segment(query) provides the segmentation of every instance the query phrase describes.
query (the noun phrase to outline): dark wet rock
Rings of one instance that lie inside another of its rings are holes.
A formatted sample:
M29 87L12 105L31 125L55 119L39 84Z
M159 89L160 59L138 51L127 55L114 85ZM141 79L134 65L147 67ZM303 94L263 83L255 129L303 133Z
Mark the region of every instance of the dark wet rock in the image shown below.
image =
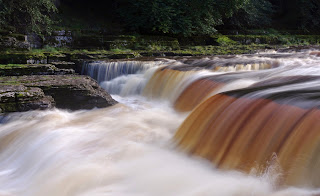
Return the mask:
M30 49L30 44L24 40L24 35L14 34L6 36L1 36L0 34L0 50L11 49L22 50L26 50Z
M136 57L135 54L131 53L126 53L122 54L116 54L108 55L107 58L112 59L125 59L134 58Z
M50 63L59 69L74 69L74 70L76 69L76 65L75 62L59 61L57 62L52 62Z
M313 55L319 57L320 55L320 51L313 51L309 53L311 54L309 55Z
M315 49L319 50L320 48L320 46L318 45L300 45L298 46L292 46L284 48L281 48L277 49L277 52L284 53L301 52L304 52L309 50L311 49Z
M10 84L2 83L0 86L0 111L3 112L15 112L19 111L19 112L38 109L46 109L51 108L55 105L53 98L50 96L46 96L42 90L42 89L34 87L27 87L22 85L14 84Z
M101 108L113 105L117 103L105 90L100 87L96 81L91 78L87 76L69 75L36 75L32 76L20 76L4 77L0 77L0 89L5 92L9 93L1 99L1 102L7 106L5 107L11 107L12 100L16 100L16 94L18 94L26 89L37 89L41 90L44 94L44 96L32 96L41 106L42 100L44 97L49 96L53 98L56 106L58 108L75 110L82 109L86 109ZM28 106L32 110L33 104L27 105L25 110L20 109L12 106L12 109L3 111L22 111L28 110ZM11 91L6 90L10 86ZM22 90L18 89L22 87ZM34 109L39 109L35 107L34 107ZM38 94L41 95L40 91ZM15 88L11 87L16 86ZM40 105L39 107L41 109Z
M55 69L54 75L68 75L75 74L75 70L73 69L57 69L56 71Z
M27 35L27 39L28 43L30 43L31 48L42 48L43 46L43 38L35 33L31 33Z

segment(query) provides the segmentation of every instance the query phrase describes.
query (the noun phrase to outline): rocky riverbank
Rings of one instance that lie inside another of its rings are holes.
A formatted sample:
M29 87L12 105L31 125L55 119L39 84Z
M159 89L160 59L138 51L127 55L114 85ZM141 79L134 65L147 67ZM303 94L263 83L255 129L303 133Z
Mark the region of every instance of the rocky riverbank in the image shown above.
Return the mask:
M206 37L174 38L159 36L113 36L96 34L90 35L83 34L75 35L70 32L64 32L65 34L57 34L47 38L38 43L27 36L1 32L0 38L0 112L6 112L25 111L35 109L45 109L55 107L74 110L81 109L89 109L109 106L116 103L107 92L100 88L96 81L86 76L80 76L75 73L81 73L81 67L83 60L133 59L149 57L203 56L241 54L248 54L272 49L285 51L292 50L296 51L303 50L313 44L319 43L320 36L304 35L283 35L279 36L257 35L217 35ZM266 67L264 62L260 63L254 62L254 66L258 69L272 67L270 63ZM180 70L194 69L195 65L179 67ZM203 61L197 68L206 66ZM250 62L243 62L242 64L253 64ZM312 48L319 48L318 44ZM219 61L219 67L223 65Z
M73 69L60 69L51 64L28 65L10 64L5 65L0 65L0 113L13 112L17 112L39 109L49 109L54 107L73 110L99 108L110 106L117 103L107 92L100 87L96 81L89 77L77 75Z

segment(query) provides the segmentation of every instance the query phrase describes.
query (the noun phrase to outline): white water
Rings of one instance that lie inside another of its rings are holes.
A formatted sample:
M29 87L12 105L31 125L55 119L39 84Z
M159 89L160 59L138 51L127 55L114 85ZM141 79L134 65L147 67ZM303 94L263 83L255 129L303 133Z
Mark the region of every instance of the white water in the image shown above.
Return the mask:
M131 75L116 77L111 81L121 80L123 85L113 85L118 95L113 95L121 104L109 108L86 111L70 112L62 110L40 111L13 114L5 118L0 126L0 196L74 196L213 196L228 196L232 195L241 196L285 196L320 195L320 190L299 189L294 187L282 188L275 186L280 174L271 169L263 175L257 176L249 175L233 171L220 171L204 160L193 158L175 150L172 138L176 130L187 115L177 113L165 102L148 100L138 95L154 70L149 72L136 72ZM241 82L241 87L252 84L251 80ZM137 83L128 82L135 78L139 78ZM226 90L233 89L236 84L226 87ZM135 88L137 84L141 84L141 88ZM135 96L123 96L135 94ZM204 74L199 72L200 77Z
M144 71L152 67L156 67L158 63L153 61L147 62L133 61L111 62L103 62L99 61L97 62L90 62L92 63L85 62L82 68L82 73L91 76L91 77L96 79L99 83L105 81L109 81L117 77L122 76L126 76L130 74L136 74Z

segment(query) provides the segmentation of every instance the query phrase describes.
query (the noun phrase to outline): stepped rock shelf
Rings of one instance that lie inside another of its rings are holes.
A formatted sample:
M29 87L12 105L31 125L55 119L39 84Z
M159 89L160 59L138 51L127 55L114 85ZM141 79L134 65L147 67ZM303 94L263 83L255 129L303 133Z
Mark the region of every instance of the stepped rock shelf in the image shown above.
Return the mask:
M60 69L53 65L49 64L9 64L1 65L0 63L0 75L3 76L12 76L31 75L60 75L73 74L76 72L72 69Z
M0 65L0 92L0 112L17 112L39 109L47 109L55 107L65 109L69 109L73 110L99 108L110 106L117 103L106 91L101 88L95 80L87 76L75 75L73 69L59 69L52 65L18 65Z
M88 51L85 53L63 53L55 54L47 53L34 54L28 53L3 53L0 58L0 75L0 112L7 112L26 111L36 109L45 109L54 107L73 110L98 108L110 106L116 103L107 92L100 88L96 81L87 77L74 74L79 73L83 71L83 61L104 60L117 62L122 60L110 60L113 58L117 59L119 58L128 61L149 61L149 57L154 60L153 54L148 57L143 57L143 55L138 55L140 58L129 59L121 55L115 57L106 51L100 51L101 53L92 53ZM200 60L200 62L196 62L189 65L188 60L197 61L198 57L186 58L174 53L164 55L173 56L175 57L165 57L168 58L179 59L185 65L172 67L172 68L181 71L204 69L214 66L214 70L228 70L230 62L218 61L214 64L211 62L207 63L206 60ZM277 62L256 62L237 61L235 67L237 70L249 63L255 70L268 69L272 67L277 67ZM304 50L304 47L290 47L282 50L292 50L297 51ZM226 56L219 56L227 59L235 57L233 54ZM282 53L279 58L287 58ZM274 54L272 58L278 58ZM31 63L29 64L17 64L19 63ZM35 63L44 63L42 64L33 64Z

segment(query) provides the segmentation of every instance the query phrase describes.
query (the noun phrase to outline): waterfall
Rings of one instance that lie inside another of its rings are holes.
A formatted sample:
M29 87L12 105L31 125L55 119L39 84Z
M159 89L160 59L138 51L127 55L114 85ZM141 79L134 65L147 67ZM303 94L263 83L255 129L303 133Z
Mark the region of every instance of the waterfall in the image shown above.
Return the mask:
M157 61L123 61L107 62L103 61L89 62L84 62L82 69L82 74L88 75L97 80L103 88L107 90L109 93L123 96L136 95L140 95L141 94L149 98L154 99L167 100L172 103L176 102L181 95L182 92L192 83L202 79L207 76L212 76L222 74L226 72L246 71L261 70L271 68L275 63L270 62L267 60L250 60L237 57L235 59L226 61L225 59L197 59L190 61L183 59L165 59ZM204 97L201 96L198 101L195 101L189 108L181 109L181 111L190 111L195 105L199 104ZM212 94L212 88L209 84L211 90L207 90L207 94ZM206 68L199 70L194 70L195 67ZM181 70L190 68L190 70L181 71ZM179 105L175 108L179 110Z
M277 161L277 166L283 170L283 175L282 184L299 185L318 187L320 186L319 173L313 169L319 167L320 154L318 150L320 145L319 123L320 115L319 107L320 87L319 83L320 77L316 76L312 77L308 76L283 77L275 78L254 84L247 88L226 92L213 96L202 103L192 112L178 130L175 137L179 147L184 150L205 158L211 161L220 168L227 169L237 169L249 172L254 168L261 173L269 166L268 164L275 154Z
M109 62L98 61L96 62L84 62L84 64L82 68L82 74L87 75L95 79L100 83L104 81L109 81L117 77L125 75L134 74L145 71L147 69L153 66L154 66L152 62L147 63L138 61L131 61Z
M88 75L97 80L101 86L105 89L111 94L116 94L124 96L132 95L137 94L141 94L142 91L147 82L147 81L161 64L161 62L149 61L129 61L109 62L100 61L96 62L84 62L82 69L82 74Z
M97 61L84 63L82 72L96 79L103 88L110 92L120 103L109 108L75 111L53 110L6 114L0 117L0 195L7 196L176 196L249 196L311 196L320 195L320 110L320 58L317 52L304 51L295 53L265 53L246 55L202 57L175 57L171 59L157 59L142 61Z

